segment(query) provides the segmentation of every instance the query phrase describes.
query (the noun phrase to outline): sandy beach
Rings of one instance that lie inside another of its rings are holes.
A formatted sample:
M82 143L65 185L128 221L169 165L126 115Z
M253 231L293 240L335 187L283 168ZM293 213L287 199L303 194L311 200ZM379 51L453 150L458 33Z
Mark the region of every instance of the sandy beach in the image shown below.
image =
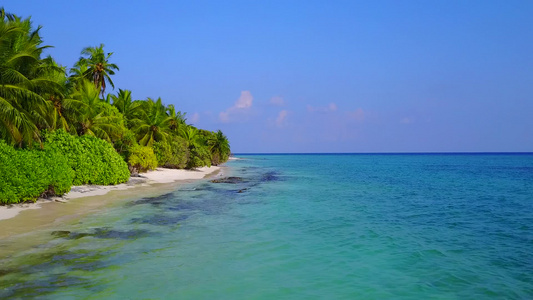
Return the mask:
M27 203L4 206L0 206L0 248L2 248L0 259L14 255L18 253L49 241L52 237L48 231L53 229L60 230L65 226L88 215L97 214L108 207L143 197L151 197L175 191L181 183L187 183L209 177L222 176L222 167L201 167L195 170L182 170L161 168L133 177L126 183L113 186L101 186L95 185L73 186L70 192L61 197L56 197L49 199L40 199L34 203Z
M89 197L100 196L105 195L112 191L118 191L130 189L134 187L170 183L178 181L198 180L208 176L212 176L216 174L220 171L221 167L215 166L210 167L204 167L193 170L173 169L158 168L155 170L140 174L138 177L131 177L127 183L110 186L86 185L80 186L73 186L70 192L60 197L53 197L49 199L39 199L34 203L23 203L4 206L0 206L0 221L10 219L16 217L23 211L39 209L46 205L60 205L74 199Z

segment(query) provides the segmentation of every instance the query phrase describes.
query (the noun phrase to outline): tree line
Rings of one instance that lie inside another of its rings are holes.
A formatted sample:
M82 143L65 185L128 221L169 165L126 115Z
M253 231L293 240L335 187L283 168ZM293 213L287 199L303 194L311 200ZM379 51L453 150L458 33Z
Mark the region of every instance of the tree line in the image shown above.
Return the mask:
M220 131L215 132L199 129L187 123L186 115L171 105L165 105L161 99L133 100L130 90L120 89L115 93L106 93L109 87L116 88L111 78L120 68L112 62L112 52L105 52L103 44L93 47L84 48L78 61L69 69L57 63L50 55L44 56L43 51L51 46L45 46L40 33L41 25L34 29L30 18L24 18L8 13L1 7L0 17L0 151L9 151L0 154L0 158L6 159L23 151L60 151L59 155L68 155L71 147L112 147L114 154L106 150L107 155L118 155L122 158L130 172L141 172L161 166L171 168L192 168L222 164L229 159L230 147L227 137ZM74 173L78 172L73 162L67 159L66 164L72 168ZM2 190L10 189L4 185L0 187L0 203ZM124 175L119 181L112 180L108 183L124 182ZM91 179L77 183L95 183ZM96 138L107 143L92 142Z

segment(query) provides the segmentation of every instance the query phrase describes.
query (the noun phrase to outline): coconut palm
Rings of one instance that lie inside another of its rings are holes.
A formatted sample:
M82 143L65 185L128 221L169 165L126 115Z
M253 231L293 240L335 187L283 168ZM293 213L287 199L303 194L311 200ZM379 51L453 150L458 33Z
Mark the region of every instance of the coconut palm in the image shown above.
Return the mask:
M211 164L211 154L208 148L207 142L203 135L201 130L199 130L193 126L189 125L190 126L184 126L180 131L180 136L186 140L188 144L189 154L189 159L187 163L187 168L191 169L192 168L199 167L207 165L210 166Z
M42 46L42 40L39 34L40 26L33 31L30 19L22 19L14 15L6 13L0 8L0 123L0 138L4 139L10 144L20 146L27 145L31 146L33 141L40 141L39 134L39 127L47 127L46 116L49 104L41 95L46 94L61 94L60 88L57 83L50 79L46 63L40 58L42 51L49 46Z
M73 99L70 102L70 106L74 111L74 124L79 135L92 135L108 141L111 141L121 135L124 129L124 124L123 117L116 108L106 103L99 98L99 91L90 81L85 81L72 96Z
M212 154L213 158L212 160L214 165L217 165L226 161L227 161L231 152L229 142L226 136L219 129L208 141L209 148Z
M75 66L69 70L70 75L68 79L69 87L73 89L77 87L77 86L81 86L85 80L89 80L85 74L89 73L88 72L88 68L87 61L85 60L78 60L80 61L76 62Z
M57 64L51 56L47 56L42 62L39 72L45 75L56 84L59 89L58 91L45 93L42 95L49 104L47 108L48 110L45 116L46 126L45 128L53 130L58 129L63 129L68 132L75 133L74 129L71 125L73 111L70 109L72 101L69 97L69 83L66 74L66 68Z
M0 18L3 20L9 21L13 21L16 17L15 15L7 12L5 10L2 6L0 9Z
M185 118L186 113L182 113L181 111L176 112L174 105L171 104L167 106L166 111L170 118L170 124L169 128L176 133L179 132L180 127L186 125L186 116Z
M134 119L130 120L131 130L136 134L139 144L143 146L152 146L155 141L165 141L169 135L171 120L167 114L166 109L162 102L161 98L159 98L155 101L149 97L146 101L142 101L139 110Z
M180 136L186 140L190 146L199 146L201 143L201 137L199 133L198 129L193 126L185 126L187 127L183 127L180 131Z
M117 108L119 112L123 114L126 120L130 120L134 119L141 109L143 101L133 101L131 95L131 90L125 90L119 89L117 95L110 95L111 100L113 106Z
M114 84L110 76L115 74L115 70L119 70L118 65L109 62L109 58L112 56L113 52L105 53L103 48L105 44L101 44L97 47L87 47L82 50L81 54L87 57L80 57L79 61L76 63L74 73L80 73L75 70L84 71L81 73L84 78L91 80L96 87L100 89L102 98L104 98L106 87L106 81L114 88Z

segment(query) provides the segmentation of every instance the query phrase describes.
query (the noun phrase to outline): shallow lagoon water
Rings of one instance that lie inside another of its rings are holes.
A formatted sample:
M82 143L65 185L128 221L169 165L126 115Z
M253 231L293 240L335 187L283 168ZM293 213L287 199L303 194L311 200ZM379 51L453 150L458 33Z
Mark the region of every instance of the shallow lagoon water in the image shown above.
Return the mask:
M532 299L533 293L533 155L483 154L387 155L243 155L241 160L228 162L231 175L243 178L233 183L212 183L207 180L181 186L175 192L128 201L58 230L50 230L51 241L2 261L0 298L87 299L367 299Z

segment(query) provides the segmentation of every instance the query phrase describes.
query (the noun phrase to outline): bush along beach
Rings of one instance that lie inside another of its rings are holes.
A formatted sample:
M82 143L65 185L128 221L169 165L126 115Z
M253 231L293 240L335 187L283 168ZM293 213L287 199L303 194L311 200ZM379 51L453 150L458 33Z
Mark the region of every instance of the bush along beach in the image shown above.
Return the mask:
M70 68L60 65L50 56L43 56L43 50L50 47L44 44L40 31L41 27L34 28L30 18L23 18L7 12L1 7L0 12L0 204L8 204L35 200L39 197L62 195L70 191L71 186L86 184L113 185L128 181L131 173L143 172L157 167L176 168L192 168L222 164L229 159L230 151L229 141L221 131L214 132L197 128L187 123L186 114L176 109L173 104L165 105L161 98L140 100L133 99L131 90L119 89L114 93L109 93L108 87L115 88L112 77L120 68L111 61L113 53L104 51L104 45L83 48L78 61Z

